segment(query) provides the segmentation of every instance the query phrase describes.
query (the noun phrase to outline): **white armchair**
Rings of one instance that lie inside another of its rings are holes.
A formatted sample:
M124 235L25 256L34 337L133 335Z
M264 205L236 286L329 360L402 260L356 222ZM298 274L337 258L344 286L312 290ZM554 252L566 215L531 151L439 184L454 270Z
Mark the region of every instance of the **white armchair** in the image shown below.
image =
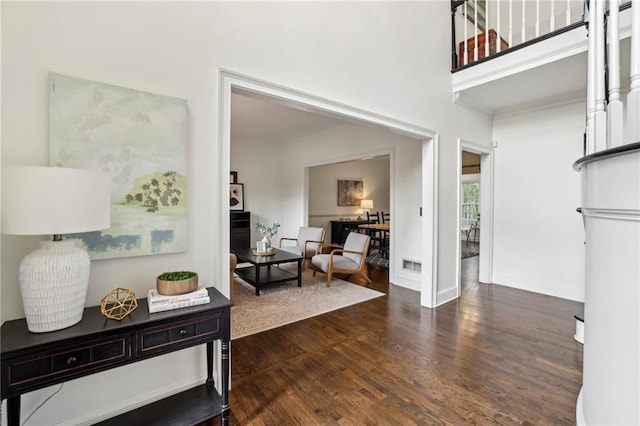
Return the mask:
M317 248L324 243L325 232L324 228L314 227L300 227L297 238L282 237L279 242L279 249L287 251L299 255L303 257L303 265L316 254Z
M334 249L328 254L317 254L312 257L311 262L312 262L313 276L319 271L327 274L327 286L330 286L333 273L339 273L351 275L358 275L364 278L369 283L373 283L364 271L366 256L371 239L368 235L350 232L347 237L343 248Z

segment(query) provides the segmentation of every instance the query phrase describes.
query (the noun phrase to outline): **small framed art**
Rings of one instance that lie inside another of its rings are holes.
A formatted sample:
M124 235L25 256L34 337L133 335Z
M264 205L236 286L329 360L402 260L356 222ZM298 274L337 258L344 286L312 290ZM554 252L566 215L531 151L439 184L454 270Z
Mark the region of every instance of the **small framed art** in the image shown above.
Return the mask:
M237 182L237 178L238 174L237 171L230 171L230 183L232 184L236 184Z
M230 198L230 210L243 211L244 209L244 193L243 184L239 183L231 183L230 186L230 192L229 190Z

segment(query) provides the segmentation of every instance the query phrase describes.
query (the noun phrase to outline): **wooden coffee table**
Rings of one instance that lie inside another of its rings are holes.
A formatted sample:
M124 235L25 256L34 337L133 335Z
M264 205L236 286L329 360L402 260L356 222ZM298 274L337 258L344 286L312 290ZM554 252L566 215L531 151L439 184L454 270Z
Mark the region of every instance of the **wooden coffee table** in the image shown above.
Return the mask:
M275 249L275 254L266 256L259 255L259 256L254 255L252 248L234 249L232 252L237 256L238 262L247 262L253 264L250 267L236 268L235 273L244 280L255 287L255 295L259 297L259 290L266 284L297 280L298 287L301 287L302 268L301 267L303 257L283 250ZM292 262L297 262L297 275L275 266L284 263L289 263Z

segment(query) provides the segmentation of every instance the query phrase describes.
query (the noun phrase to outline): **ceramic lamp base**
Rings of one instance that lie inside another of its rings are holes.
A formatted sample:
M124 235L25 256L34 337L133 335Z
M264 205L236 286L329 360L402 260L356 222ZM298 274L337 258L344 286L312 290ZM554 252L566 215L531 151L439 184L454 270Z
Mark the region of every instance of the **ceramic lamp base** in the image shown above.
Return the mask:
M62 329L72 326L80 321L84 310L90 271L90 260L88 255L83 249L79 248L73 240L45 241L40 243L40 248L26 256L20 264L20 284L26 320L29 331L36 333L48 332Z

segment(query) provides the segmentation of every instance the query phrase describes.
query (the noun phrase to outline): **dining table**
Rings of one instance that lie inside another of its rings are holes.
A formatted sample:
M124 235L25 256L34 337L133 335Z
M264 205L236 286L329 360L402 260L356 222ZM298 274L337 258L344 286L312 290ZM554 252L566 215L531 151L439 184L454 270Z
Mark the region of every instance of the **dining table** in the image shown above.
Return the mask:
M377 238L375 238L378 242L378 246L380 254L385 258L389 258L388 236L390 233L390 223L371 223L367 224L362 224L358 226L358 229L364 230L368 235L374 239L374 235L378 232L382 234Z

